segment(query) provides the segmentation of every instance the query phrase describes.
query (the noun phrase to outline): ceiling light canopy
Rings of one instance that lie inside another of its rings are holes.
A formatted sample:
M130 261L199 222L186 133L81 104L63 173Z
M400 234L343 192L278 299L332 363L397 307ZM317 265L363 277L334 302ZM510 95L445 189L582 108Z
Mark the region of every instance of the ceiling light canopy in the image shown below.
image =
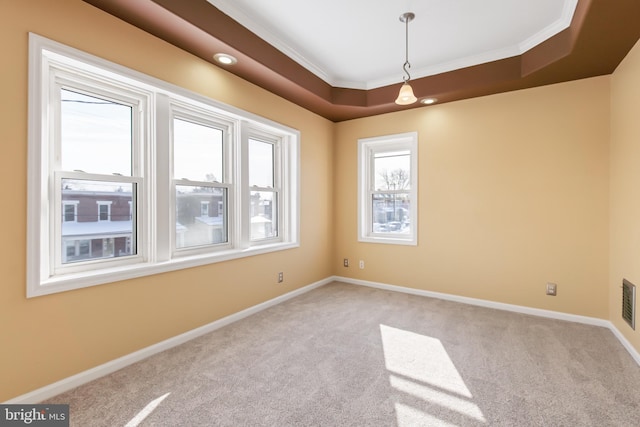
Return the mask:
M415 17L415 13L407 12L400 16L400 21L405 23L405 61L403 65L403 69L405 73L403 77L404 82L401 88L395 103L399 105L409 105L415 103L417 99L413 92L413 90L409 83L411 78L408 70L411 66L408 59L408 25Z

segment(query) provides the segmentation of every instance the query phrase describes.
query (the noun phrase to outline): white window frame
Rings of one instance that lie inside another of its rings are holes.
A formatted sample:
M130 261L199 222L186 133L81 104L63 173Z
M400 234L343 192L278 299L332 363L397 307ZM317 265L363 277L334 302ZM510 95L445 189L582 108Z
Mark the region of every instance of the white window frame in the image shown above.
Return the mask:
M299 131L83 52L34 34L29 34L29 111L27 257L27 298L244 257L299 247ZM229 125L229 174L224 183L213 183L228 188L228 211L229 243L195 251L175 251L175 181L172 173L171 118L177 106L186 107L217 120L222 120ZM73 88L80 81L91 95L96 87L130 95L140 106L134 131L141 138L133 150L134 176L101 175L76 171L60 171L56 162L55 129L56 117L51 108L56 79L62 76ZM60 191L56 191L64 178L125 182L134 184L133 202L130 209L134 229L132 245L136 247L136 255L86 261L70 266L61 264L62 243L55 238L56 227L60 227L63 211ZM278 160L280 178L278 239L255 242L249 242L248 201L246 146L244 142L251 132L262 132L279 140L280 148Z
M280 236L282 221L282 216L279 209L287 209L286 203L284 203L280 194L283 189L284 176L286 171L281 164L281 152L284 144L282 136L259 129L245 122L242 134L242 142L244 150L248 152L249 142L251 139L273 145L273 187L267 187L251 186L249 180L249 167L243 169L246 173L243 181L247 183L244 189L245 192L244 197L248 207L243 218L243 222L248 225L245 227L250 230L251 226L250 203L250 195L252 191L258 191L271 192L274 194L276 215L275 225L277 232L276 236L257 239L252 239L248 236L249 245L256 246L279 242L283 240L283 236Z
M418 132L408 132L406 133L359 139L358 143L358 240L362 242L407 245L418 245ZM392 152L400 150L408 150L410 154L410 184L409 195L411 203L409 212L411 223L411 233L373 232L372 197L375 191L374 160L375 153Z
M176 186L196 186L222 189L226 190L227 210L224 215L226 242L207 245L202 247L177 247L177 238L175 230L170 237L173 257L181 257L205 254L217 251L233 250L234 242L238 240L235 233L235 223L233 215L229 215L229 209L233 210L236 189L234 185L235 171L234 164L237 155L234 151L234 137L236 125L233 121L220 116L216 111L193 103L180 102L174 99L170 101L170 122L172 127L174 119L178 119L221 130L223 134L222 148L223 152L222 176L217 178L221 181L209 182L188 180L181 177L173 177L173 169L171 173L172 178L171 195L171 206L176 206ZM171 168L173 168L173 130L171 130ZM171 224L177 224L176 211L172 208L171 217Z
M137 251L133 255L115 258L103 258L89 259L67 264L63 263L62 249L61 211L56 208L62 204L62 183L64 179L103 182L118 182L132 185L132 197L139 202L133 209L138 213L132 221L132 234L135 242L148 240L148 233L143 227L144 214L148 209L145 195L149 194L149 181L143 178L148 175L149 162L144 160L145 154L148 150L147 144L149 129L148 122L141 112L148 109L152 95L149 91L136 87L129 82L120 82L101 74L95 73L93 69L82 68L70 61L66 61L57 54L47 55L41 55L38 92L41 111L49 113L39 123L30 116L30 131L32 123L40 125L36 132L40 138L41 157L37 159L40 163L41 197L45 196L49 202L40 219L40 228L49 231L40 235L40 273L50 278L69 277L86 277L96 270L109 271L144 262L149 257L144 245L136 245ZM132 110L131 176L115 174L106 175L79 171L63 171L61 165L60 93L60 89L70 89L77 92L99 97L130 106Z

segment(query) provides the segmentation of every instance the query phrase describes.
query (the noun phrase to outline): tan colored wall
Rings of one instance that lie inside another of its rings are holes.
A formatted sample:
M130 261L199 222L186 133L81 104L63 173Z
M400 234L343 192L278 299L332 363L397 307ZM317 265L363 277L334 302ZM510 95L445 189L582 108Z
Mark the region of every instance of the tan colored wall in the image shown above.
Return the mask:
M1 199L0 224L4 244L0 248L0 402L15 397L295 289L330 276L332 272L330 263L332 219L332 175L333 123L315 115L139 30L79 0L0 0L0 49L4 57L0 85L0 139L3 151L0 160ZM29 31L33 32L298 129L301 133L301 248L295 249L31 299L25 299L26 240L27 136L27 61ZM285 272L285 284L275 285L277 271Z
M623 276L640 285L640 224L639 169L633 166L640 155L640 47L636 46L614 75L457 102L340 123L336 125L159 40L79 0L0 0L0 43L5 59L0 87L4 96L0 104L0 137L4 148L0 161L1 196L4 201L0 216L4 245L0 245L0 402L15 397L334 274L343 276L612 320L639 351L640 336L619 319L620 281ZM27 113L27 34L31 31L295 128L301 130L301 248L26 300L25 296ZM419 247L358 243L356 234L357 190L357 138L418 130L420 140ZM366 269L341 267L343 257L366 260ZM544 286L549 280L559 284L558 297L544 296ZM285 285L274 284L277 271L285 271Z
M336 273L347 277L606 319L608 315L607 294L608 260L608 206L609 76L438 105L338 124L335 154L335 198L336 251L333 262ZM362 138L417 130L419 134L419 243L417 247L362 243L357 242L357 139ZM354 261L348 269L341 266L343 257L365 260L366 269L360 270ZM558 297L545 296L546 282L558 283Z
M640 289L640 41L627 56L613 74L611 86L611 151L610 168L611 172L610 187L610 263L609 286L610 317L612 322L640 353L640 318L636 317L638 324L634 332L621 317L621 288L623 278L628 279ZM640 295L636 301L640 305Z

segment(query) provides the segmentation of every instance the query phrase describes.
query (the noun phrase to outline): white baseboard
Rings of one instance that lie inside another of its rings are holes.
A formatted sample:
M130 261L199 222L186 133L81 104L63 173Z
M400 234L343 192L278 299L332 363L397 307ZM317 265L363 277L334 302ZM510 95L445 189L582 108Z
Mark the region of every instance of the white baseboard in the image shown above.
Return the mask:
M334 278L330 277L295 290L210 323L121 357L33 391L4 402L6 404L35 404L109 374L151 356L179 345L254 314L331 282Z
M537 316L569 321L604 327L608 327L608 321L607 320L552 311L496 302L487 300L465 297L449 294L423 290L399 286L342 277L336 277L335 280L342 282L392 291L457 302L470 305L473 305Z
M445 300L484 307L543 317L603 327L608 328L621 343L638 365L640 365L640 354L616 327L613 323L608 320L553 311L509 304L448 294L417 289L381 283L343 277L338 276L334 276L333 280L351 284L370 287L380 289Z
M626 338L615 326L612 322L609 322L609 328L612 332L625 348L638 365L640 365L640 354L630 342Z
M334 281L427 297L537 316L592 325L608 328L621 343L639 366L640 364L640 354L613 324L607 320L558 312L453 295L381 283L348 278L339 276L331 276L324 279L213 322L129 354L15 398L5 402L7 404L32 404L40 402L111 373L156 354L218 329L319 287Z

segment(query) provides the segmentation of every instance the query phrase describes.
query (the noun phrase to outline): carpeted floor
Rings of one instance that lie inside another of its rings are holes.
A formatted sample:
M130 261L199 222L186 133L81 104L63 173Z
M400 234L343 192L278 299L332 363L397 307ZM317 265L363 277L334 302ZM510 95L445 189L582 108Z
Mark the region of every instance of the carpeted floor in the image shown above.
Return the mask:
M49 400L49 403L69 403L72 426L361 426L640 426L640 368L608 329L513 313L334 282Z

